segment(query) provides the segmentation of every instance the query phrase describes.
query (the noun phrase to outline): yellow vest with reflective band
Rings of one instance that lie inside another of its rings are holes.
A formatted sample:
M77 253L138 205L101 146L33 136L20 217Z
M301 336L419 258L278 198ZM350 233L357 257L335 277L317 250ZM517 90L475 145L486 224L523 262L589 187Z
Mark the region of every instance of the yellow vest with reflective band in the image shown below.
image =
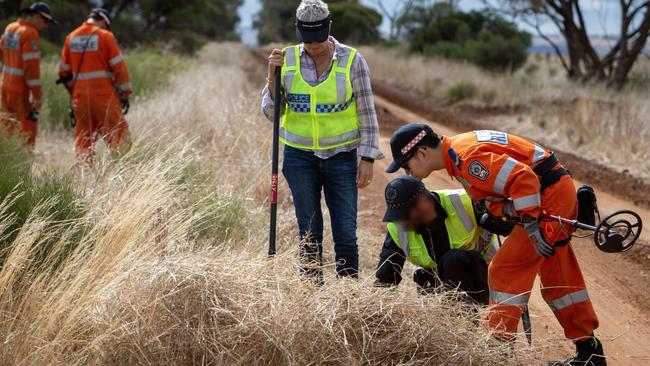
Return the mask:
M280 138L284 144L297 148L312 150L324 150L349 145L360 141L359 124L350 76L352 64L356 54L356 49L345 46L350 52L348 56L340 55L334 62L327 79L313 88L303 78L301 74L299 45L285 48L285 58L282 70L282 83L285 91L287 102L284 116L281 123Z
M474 213L472 200L464 190L441 190L436 192L439 196L440 202L448 217L445 221L445 226L448 234L450 249L460 249L479 252L488 263L497 251L496 236L478 226ZM432 270L437 268L437 263L429 254L423 237L414 231L405 230L395 223L388 223L388 230L393 240L403 252L408 261L419 267Z

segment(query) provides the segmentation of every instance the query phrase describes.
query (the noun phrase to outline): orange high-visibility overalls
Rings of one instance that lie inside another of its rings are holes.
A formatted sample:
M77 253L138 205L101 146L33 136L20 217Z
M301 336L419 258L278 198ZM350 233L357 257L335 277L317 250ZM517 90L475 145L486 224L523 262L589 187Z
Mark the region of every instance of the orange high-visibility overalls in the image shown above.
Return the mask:
M87 22L67 36L62 53L59 69L59 76L64 78L72 76L73 90L72 89L73 107L76 122L75 133L75 149L78 157L88 160L92 160L94 156L93 145L99 137L103 138L108 147L112 150L120 149L121 145L130 146L130 131L121 109L119 92L126 98L132 93L130 78L127 67L114 35L109 31Z
M577 218L577 200L575 187L569 174L553 174L564 168L550 152L537 144L520 137L497 131L476 131L445 138L443 142L443 155L449 175L460 181L474 201L484 200L490 211L497 216L505 216L503 209L507 199L512 199L517 216L537 218L542 212L572 219ZM511 339L516 331L522 311L527 304L536 276L540 274L542 295L564 329L565 336L570 339L578 339L591 336L598 325L598 320L589 297L579 265L569 240L572 227L555 222L540 222L540 228L547 242L555 244L556 254L547 260L537 254L524 228L517 226L491 262L488 273L490 296L489 326L505 339ZM555 179L544 187L540 183L540 176L533 170L550 163L547 176L554 175Z
M41 100L42 96L40 74L40 50L38 30L25 20L18 20L7 26L0 41L3 59L2 78L2 103L1 108L3 125L10 134L18 131L27 138L27 145L34 146L37 133L37 121L32 119L32 101Z

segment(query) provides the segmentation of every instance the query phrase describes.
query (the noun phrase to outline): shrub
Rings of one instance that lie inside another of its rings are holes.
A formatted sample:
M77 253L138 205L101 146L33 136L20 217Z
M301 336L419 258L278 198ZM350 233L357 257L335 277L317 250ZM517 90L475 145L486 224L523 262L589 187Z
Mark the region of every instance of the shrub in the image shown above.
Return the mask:
M496 91L492 90L488 90L490 91L483 92L480 97L483 102L487 104L493 104L497 97L497 95Z
M478 89L474 83L468 82L461 82L454 85L447 89L446 95L449 102L454 103L473 98L477 95Z
M488 11L474 11L467 13L458 10L448 3L436 3L430 6L426 5L415 6L401 18L400 22L408 31L409 46L412 51L454 59L469 61L485 69L501 71L512 71L522 66L526 60L528 48L531 42L531 38L529 34L516 28L515 24L507 21L500 16Z
M382 22L382 16L375 10L364 6L358 3L352 3L343 2L339 3L333 3L328 6L332 15L333 20L332 32L333 36L342 41L358 44L377 43L381 37L378 29Z

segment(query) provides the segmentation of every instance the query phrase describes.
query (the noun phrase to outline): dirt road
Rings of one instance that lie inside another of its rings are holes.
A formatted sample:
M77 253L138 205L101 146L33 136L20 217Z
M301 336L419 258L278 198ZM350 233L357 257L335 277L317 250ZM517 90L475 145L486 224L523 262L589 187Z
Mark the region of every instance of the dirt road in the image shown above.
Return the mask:
M623 254L607 254L598 250L590 239L575 240L573 244L582 268L593 303L600 320L600 327L597 331L598 337L603 341L610 365L650 365L650 249L650 229L647 228L633 250ZM569 168L590 179L587 183L607 190L597 190L601 213L605 214L621 209L630 209L639 213L646 223L650 226L650 209L630 203L630 198L643 203L649 202L645 190L645 182L640 183L609 171L589 172L594 169L608 169L586 164L584 158L564 154L570 163ZM435 118L436 113L427 113L428 118L376 95L376 103L380 113L381 149L385 154L390 155L389 140L392 131L405 122L426 122L437 132L444 135L452 135L458 133L452 126L465 129L477 128L480 123L455 119L452 113L441 108L439 118ZM366 259L361 265L365 270L373 270L380 244L379 240L384 235L385 226L380 222L385 208L383 193L384 187L393 176L383 172L391 160L387 158L376 163L375 178L372 186L360 194L359 226L373 242L369 243L372 252L370 260ZM550 359L562 358L575 352L573 345L564 338L561 328L541 296L538 283L534 289L530 302L534 344L544 350L545 358ZM461 186L443 173L437 173L425 181L429 189L457 188ZM395 95L398 101L403 101L404 94L392 91L388 85L378 82L387 95ZM264 61L266 52L258 51L252 53L260 61ZM410 104L427 104L419 100ZM576 181L577 187L583 183Z
M643 261L634 260L632 256L638 253L608 254L599 251L589 239L576 240L574 245L586 279L590 294L600 319L601 325L597 332L604 344L611 365L642 365L650 363L650 270L642 265ZM536 286L530 303L535 344L544 346L549 359L565 356L573 351L573 346L564 340L561 328L546 305ZM389 133L401 122L412 121L427 122L437 132L449 135L457 132L398 106L382 98L377 98L377 106L393 116L384 116L382 123L381 150L389 154ZM391 159L379 161L376 171L377 176L371 190L365 192L361 204L362 210L370 205L377 208L377 202L383 201L383 189L391 176L383 172ZM650 223L650 211L630 204L606 192L598 192L600 212L607 213L618 209L627 208L639 212L646 222ZM425 181L430 189L458 187L457 182L453 181L444 173L437 173ZM367 210L363 212L373 212L377 214L364 217L363 221L380 220L381 210ZM647 245L650 241L650 231L646 231L637 245Z

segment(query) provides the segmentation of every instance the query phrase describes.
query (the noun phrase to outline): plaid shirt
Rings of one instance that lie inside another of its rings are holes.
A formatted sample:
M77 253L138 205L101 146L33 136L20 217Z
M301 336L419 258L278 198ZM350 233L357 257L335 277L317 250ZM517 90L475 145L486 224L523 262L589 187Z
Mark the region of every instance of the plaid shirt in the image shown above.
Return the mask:
M327 150L320 150L314 151L315 155L322 159L327 159L341 152L348 152L357 148L360 156L372 158L377 160L385 158L379 149L379 128L371 86L369 67L361 54L357 53L353 61L351 72L351 82L357 107L357 113L359 121L360 142L354 144ZM318 77L315 61L304 51L304 46L300 44L300 61L302 78L311 86L316 86L327 79L331 70ZM267 84L263 90L262 111L267 118L272 121L273 117L274 104ZM335 46L332 63L336 61L339 56L349 54L349 49L345 48L335 38L329 37Z

